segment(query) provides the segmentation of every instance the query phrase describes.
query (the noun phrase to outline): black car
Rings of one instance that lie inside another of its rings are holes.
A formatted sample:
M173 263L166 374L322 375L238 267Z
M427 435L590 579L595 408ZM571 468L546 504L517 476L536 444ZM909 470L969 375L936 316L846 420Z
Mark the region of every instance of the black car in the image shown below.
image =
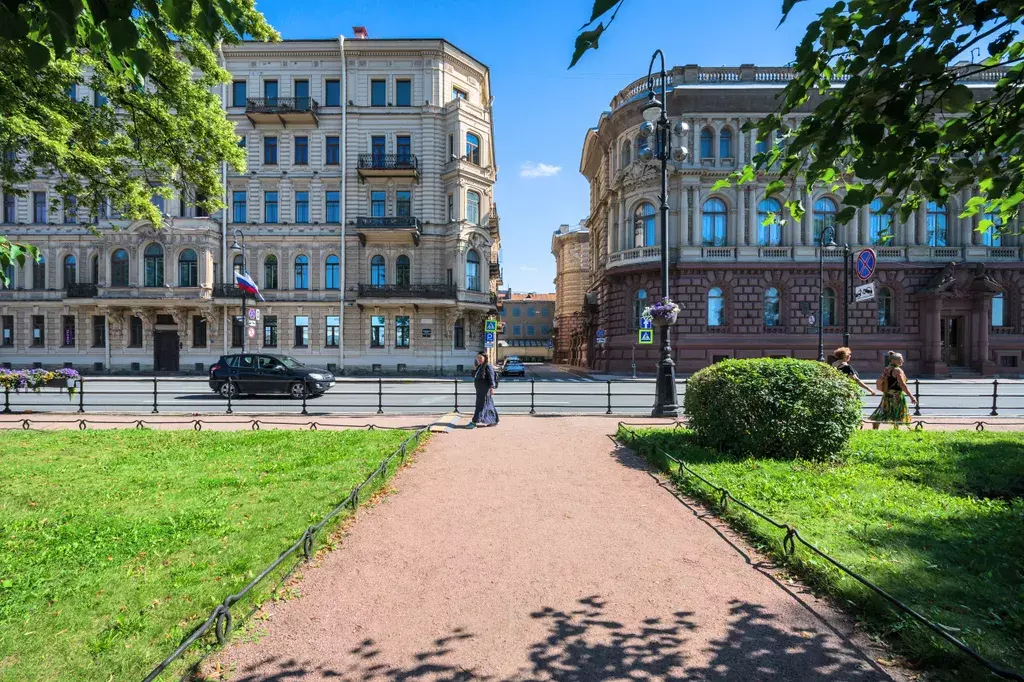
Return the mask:
M297 398L321 395L335 385L335 377L328 370L307 366L291 357L265 354L237 354L223 356L210 367L209 384L212 390L226 398L246 394L250 395L259 394L285 393Z

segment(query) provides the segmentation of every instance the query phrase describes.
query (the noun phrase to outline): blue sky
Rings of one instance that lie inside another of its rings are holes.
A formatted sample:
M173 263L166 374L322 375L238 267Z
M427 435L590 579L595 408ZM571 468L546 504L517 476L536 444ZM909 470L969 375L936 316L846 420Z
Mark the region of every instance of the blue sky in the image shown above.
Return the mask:
M584 135L620 88L646 73L652 51L661 47L668 63L716 66L741 64L780 65L791 62L794 48L822 0L799 3L786 24L777 29L782 0L734 0L728 3L703 0L667 0L661 3L628 0L596 52L591 51L569 72L567 68L577 30L590 14L593 0L343 0L334 3L323 0L257 0L257 6L285 38L351 37L351 26L364 25L373 38L444 37L490 67L494 97L495 144L499 171L495 194L501 221L505 284L517 291L553 292L554 260L550 253L551 233L562 223L574 224L588 216L589 186L578 170Z

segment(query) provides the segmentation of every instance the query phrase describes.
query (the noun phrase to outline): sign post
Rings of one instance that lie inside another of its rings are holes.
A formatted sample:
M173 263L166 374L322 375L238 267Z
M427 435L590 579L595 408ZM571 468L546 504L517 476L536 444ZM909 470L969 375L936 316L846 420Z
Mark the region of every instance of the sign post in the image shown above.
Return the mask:
M638 343L646 345L653 344L653 324L652 319L648 314L640 317L640 323L638 333Z

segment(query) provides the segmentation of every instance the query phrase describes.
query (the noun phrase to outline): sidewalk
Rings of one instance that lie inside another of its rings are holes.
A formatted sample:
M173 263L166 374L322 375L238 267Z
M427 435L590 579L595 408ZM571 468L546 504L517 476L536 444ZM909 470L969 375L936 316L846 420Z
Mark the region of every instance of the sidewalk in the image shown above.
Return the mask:
M663 487L641 460L611 440L617 421L611 418L533 418L512 416L495 428L457 431L435 438L394 481L395 493L359 513L337 550L327 553L296 585L301 597L268 605L247 634L205 664L209 670L216 661L234 680L621 680L817 680L854 681L904 679L874 662L882 653L863 650L860 636L850 638L851 623L802 588L784 583L728 530Z

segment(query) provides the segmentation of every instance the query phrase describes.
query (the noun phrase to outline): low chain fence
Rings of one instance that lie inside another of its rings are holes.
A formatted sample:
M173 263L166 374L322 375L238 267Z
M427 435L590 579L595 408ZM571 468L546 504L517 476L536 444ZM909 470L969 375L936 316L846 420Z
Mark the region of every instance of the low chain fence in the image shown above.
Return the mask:
M250 419L241 421L233 419L221 420L212 420L199 418L180 420L167 420L127 419L117 420L74 417L70 419L44 419L34 418L0 419L0 430L34 430L46 425L59 425L84 431L91 428L127 428L139 430L166 426L189 427L198 432L205 428L220 425L227 425L236 430L243 425L254 431L259 431L264 427L302 429L314 431L323 430L409 430L428 429L437 424L391 426L372 423L360 423L354 424L318 421L277 421L265 419Z
M952 634L945 628L929 619L822 550L803 537L793 525L776 520L737 498L727 489L708 479L687 465L685 461L670 454L661 448L654 448L658 454L678 466L681 472L698 480L717 495L719 508L726 512L730 501L784 533L782 543L783 551L790 557L794 556L798 543L826 561L882 598L894 609L909 616L995 675L1003 679L1024 682L1024 675L994 663ZM620 422L617 428L628 432L633 439L639 436L633 427L647 428L665 425ZM623 445L633 445L628 441L623 441Z

